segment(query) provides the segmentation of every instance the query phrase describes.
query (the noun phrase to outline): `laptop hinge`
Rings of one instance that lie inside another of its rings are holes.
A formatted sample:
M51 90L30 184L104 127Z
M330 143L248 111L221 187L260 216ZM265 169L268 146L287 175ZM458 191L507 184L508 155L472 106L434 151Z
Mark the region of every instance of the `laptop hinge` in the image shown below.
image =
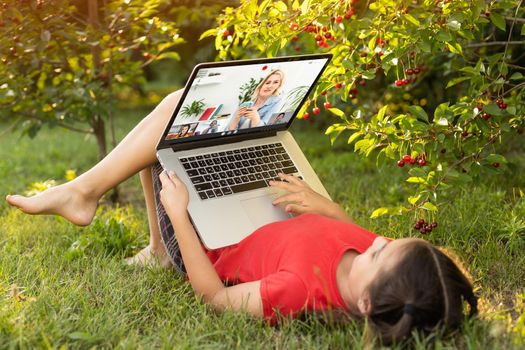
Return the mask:
M232 135L227 137L222 137L204 140L189 142L180 143L170 146L174 151L181 151L191 149L206 147L211 147L215 146L240 142L244 141L270 137L277 135L277 131L271 131L267 132L254 134L236 135ZM168 148L167 146L162 148Z

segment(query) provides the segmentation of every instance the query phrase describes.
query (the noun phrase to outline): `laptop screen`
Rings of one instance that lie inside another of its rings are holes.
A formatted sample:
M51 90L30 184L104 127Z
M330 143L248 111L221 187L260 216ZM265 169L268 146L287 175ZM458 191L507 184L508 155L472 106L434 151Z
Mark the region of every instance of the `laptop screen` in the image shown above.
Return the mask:
M200 65L195 68L182 99L174 113L169 129L164 132L163 141L171 144L253 132L286 129L299 110L330 59L329 55L317 55L243 61Z

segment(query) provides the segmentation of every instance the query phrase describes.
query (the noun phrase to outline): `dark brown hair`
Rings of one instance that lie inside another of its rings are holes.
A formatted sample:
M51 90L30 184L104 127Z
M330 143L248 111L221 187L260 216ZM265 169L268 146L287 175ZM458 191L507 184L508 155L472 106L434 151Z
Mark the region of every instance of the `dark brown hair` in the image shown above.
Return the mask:
M370 298L371 310L366 319L372 333L385 345L403 341L415 331L420 333L427 334L441 328L447 330L453 330L458 328L466 317L463 312L465 300L470 306L470 316L477 314L477 301L470 281L451 258L435 247L423 240L417 240L409 244L396 266L389 270L380 272L379 276L370 286L368 290Z

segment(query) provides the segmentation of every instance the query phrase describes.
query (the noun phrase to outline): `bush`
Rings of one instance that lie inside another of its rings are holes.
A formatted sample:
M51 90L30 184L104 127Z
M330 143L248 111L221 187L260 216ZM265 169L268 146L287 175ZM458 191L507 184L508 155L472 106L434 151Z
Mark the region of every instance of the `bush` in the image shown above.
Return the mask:
M333 139L345 135L355 151L365 156L376 156L378 162L400 167L400 171L406 172L406 181L412 190L407 204L392 208L378 208L372 215L413 213L416 222L422 220L433 221L444 194L480 177L512 170L512 166L501 153L502 146L523 133L525 123L523 59L525 39L524 11L519 0L506 0L487 3L483 0L468 1L428 0L418 2L385 0L371 1L306 0L305 1L243 1L238 8L227 8L218 19L219 27L206 31L201 37L215 36L220 59L249 57L259 55L271 56L301 53L330 52L334 57L313 94L300 113L299 118L311 118L323 108L340 119L325 131ZM423 232L432 228L426 224L418 226Z

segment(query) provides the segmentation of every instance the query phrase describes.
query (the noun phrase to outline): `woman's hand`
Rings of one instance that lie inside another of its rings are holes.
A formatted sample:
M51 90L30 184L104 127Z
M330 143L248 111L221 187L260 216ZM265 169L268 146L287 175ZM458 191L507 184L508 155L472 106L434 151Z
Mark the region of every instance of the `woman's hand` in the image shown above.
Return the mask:
M160 199L168 215L173 215L176 217L187 216L187 208L189 200L189 197L187 189L185 185L172 170L168 172L164 171L159 176L162 184L162 188L160 192Z
M251 127L254 127L259 126L261 120L256 108L251 107L246 109L243 115L251 121Z
M272 202L275 205L288 202L285 206L285 211L297 215L305 213L314 213L345 221L351 221L344 211L339 205L328 199L311 189L307 183L294 176L280 173L279 177L285 181L271 181L270 186L283 189L290 192L279 197Z

